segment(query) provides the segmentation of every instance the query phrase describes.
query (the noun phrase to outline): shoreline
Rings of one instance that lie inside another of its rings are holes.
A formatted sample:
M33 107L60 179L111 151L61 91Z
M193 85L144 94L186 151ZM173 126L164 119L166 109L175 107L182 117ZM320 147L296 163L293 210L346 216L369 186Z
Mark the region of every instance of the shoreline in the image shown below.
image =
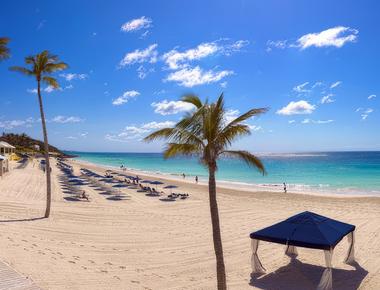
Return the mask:
M70 162L91 166L99 167L106 170L112 170L119 173L126 174L143 176L147 179L152 178L160 179L172 182L177 182L189 185L197 185L194 181L193 179L185 179L178 175L168 173L156 172L125 167L125 170L120 169L120 167L96 163L84 160L83 161L79 157L68 160ZM217 188L228 190L244 191L250 193L265 192L272 193L285 194L282 189L282 184L277 186L282 190L276 190L275 185L263 186L242 182L233 181L217 180ZM289 189L286 194L299 195L306 195L322 197L349 198L379 198L380 195L376 194L353 193L345 192L339 193L326 190L308 190L305 188L298 189L300 190ZM207 182L201 179L199 180L198 185L203 186L207 186Z

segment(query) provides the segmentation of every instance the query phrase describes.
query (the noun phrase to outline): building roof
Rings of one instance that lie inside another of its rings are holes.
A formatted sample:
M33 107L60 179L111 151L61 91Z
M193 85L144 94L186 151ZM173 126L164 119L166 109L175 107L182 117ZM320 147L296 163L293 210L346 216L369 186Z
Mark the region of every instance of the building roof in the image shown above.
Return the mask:
M14 149L15 147L4 141L0 141L0 147L3 148L10 148Z
M250 238L271 242L302 247L318 249L327 249L334 248L341 240L345 236L349 233L355 230L355 226L319 215L312 212L305 211L276 224L250 234Z

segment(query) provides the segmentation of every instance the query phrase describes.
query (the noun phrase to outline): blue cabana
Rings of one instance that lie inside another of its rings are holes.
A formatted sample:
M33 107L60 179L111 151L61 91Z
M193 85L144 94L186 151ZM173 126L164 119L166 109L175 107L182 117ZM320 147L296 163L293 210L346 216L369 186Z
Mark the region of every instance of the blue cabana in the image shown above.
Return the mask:
M355 226L332 219L310 212L306 211L291 217L283 221L250 234L252 241L252 248L253 252L251 261L252 267L254 273L263 273L266 272L258 257L257 252L259 240L286 245L286 254L296 256L297 252L296 247L303 247L324 250L327 267L321 279L318 289L332 289L332 269L331 261L334 247L346 236L348 236L350 247L345 262L351 264L354 260L354 236Z

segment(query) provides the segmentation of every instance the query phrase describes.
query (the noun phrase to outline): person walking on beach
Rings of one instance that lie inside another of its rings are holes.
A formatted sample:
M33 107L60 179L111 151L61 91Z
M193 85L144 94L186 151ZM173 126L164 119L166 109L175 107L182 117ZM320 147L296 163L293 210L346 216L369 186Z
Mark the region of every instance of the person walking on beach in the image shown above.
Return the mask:
M184 180L186 176L184 172L182 175Z
M198 176L195 176L195 182L198 183Z
M287 193L287 186L285 182L283 183L284 187L284 193Z

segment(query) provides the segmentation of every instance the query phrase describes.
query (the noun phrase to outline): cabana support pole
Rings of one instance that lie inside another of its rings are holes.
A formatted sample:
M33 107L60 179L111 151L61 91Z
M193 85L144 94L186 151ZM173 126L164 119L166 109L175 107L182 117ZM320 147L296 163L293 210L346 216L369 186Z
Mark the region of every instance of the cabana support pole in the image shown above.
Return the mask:
M355 262L355 252L354 248L355 244L355 239L354 230L347 235L348 241L350 245L349 244L349 249L347 253L347 255L344 261L346 264L350 264L354 262Z
M288 245L288 243L286 247L285 253L287 256L294 257L298 256L298 252L296 247L292 245Z
M332 290L332 260L333 250L331 247L330 250L324 250L326 266L326 268L323 273L321 279L317 288L317 290Z
M262 265L258 257L257 253L259 242L260 241L256 239L252 239L251 242L252 250L251 263L252 269L252 273L256 273L261 274L265 273L266 270Z

